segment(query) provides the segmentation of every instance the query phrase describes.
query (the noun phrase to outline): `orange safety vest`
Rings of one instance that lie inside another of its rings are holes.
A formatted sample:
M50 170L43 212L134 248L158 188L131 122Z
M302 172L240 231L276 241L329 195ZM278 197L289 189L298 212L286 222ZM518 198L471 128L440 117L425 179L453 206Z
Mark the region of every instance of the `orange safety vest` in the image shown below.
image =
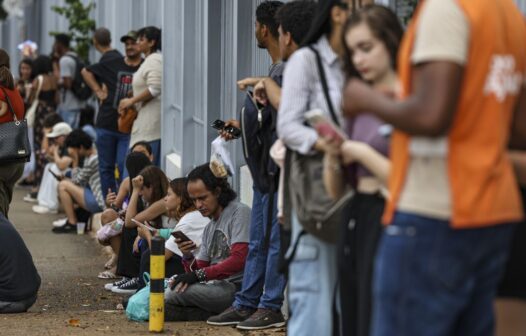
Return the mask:
M457 0L470 24L470 36L468 58L465 67L457 109L448 133L448 171L451 194L452 213L451 226L455 228L476 228L522 220L523 214L518 187L512 165L507 154L507 149L514 110L526 70L526 28L523 17L512 0ZM384 215L384 223L391 223L405 181L410 159L409 148L410 136L400 131L394 131L391 141L391 151L392 169L389 181L390 197ZM411 94L412 65L411 58L416 32L417 12L404 37L399 54L399 75L402 85L402 100Z

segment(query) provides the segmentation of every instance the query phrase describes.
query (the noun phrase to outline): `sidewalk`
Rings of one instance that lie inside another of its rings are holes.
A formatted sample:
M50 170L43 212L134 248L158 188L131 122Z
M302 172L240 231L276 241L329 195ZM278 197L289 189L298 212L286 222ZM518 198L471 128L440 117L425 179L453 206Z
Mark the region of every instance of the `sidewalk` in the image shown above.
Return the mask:
M103 285L109 280L99 280L96 276L102 270L106 259L97 243L88 235L64 234L58 235L51 232L51 222L62 215L39 215L32 212L32 204L21 201L27 190L16 189L10 211L10 219L23 237L32 255L42 280L38 301L26 314L0 315L0 334L14 336L49 335L148 335L148 324L127 321L124 311L115 309L123 297L104 290ZM219 328L208 326L204 322L192 323L172 323L165 323L165 335L212 335L216 336L227 335L284 335L283 332L270 331L266 332L242 333L231 327Z

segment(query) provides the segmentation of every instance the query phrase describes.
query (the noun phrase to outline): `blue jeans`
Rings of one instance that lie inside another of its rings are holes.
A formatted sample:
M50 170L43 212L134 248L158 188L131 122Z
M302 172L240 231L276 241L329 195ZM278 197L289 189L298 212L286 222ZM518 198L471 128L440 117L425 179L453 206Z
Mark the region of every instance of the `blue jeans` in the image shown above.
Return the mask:
M161 159L160 161L161 153L161 140L154 140L156 141L152 141L148 142L150 145L152 149L152 153L154 157L154 159L153 164L158 167L160 166Z
M265 233L267 229L269 194L264 194L254 187L254 192L250 226L249 240L249 250L245 265L243 281L241 291L236 294L233 306L237 308L245 307L254 309L259 308L264 308L279 311L282 305L284 297L283 295L286 284L286 280L283 274L279 274L280 240L279 224L277 220L277 192L275 195L273 205L273 214L270 241L267 251L265 247Z
M73 109L69 110L62 107L58 107L58 113L66 123L67 123L73 128L71 129L75 129L79 127L81 109Z
M291 314L287 326L287 334L308 336L333 335L333 308L337 279L337 246L324 242L309 234L304 234L300 239L295 255L289 267L289 302ZM294 213L292 219L292 248L303 228Z
M110 187L112 191L117 192L117 184L115 178L115 167L117 164L121 180L124 173L124 166L129 144L130 135L129 135L101 128L96 128L97 138L96 144L98 153L100 178L101 182L101 186L104 198L105 198Z
M514 225L500 225L484 228L464 230L452 229L449 222L403 213L397 213L392 224L385 229L380 243L375 266L374 291L374 309L372 327L374 336L414 336L450 336L493 335L494 324L493 303L497 287L506 262Z

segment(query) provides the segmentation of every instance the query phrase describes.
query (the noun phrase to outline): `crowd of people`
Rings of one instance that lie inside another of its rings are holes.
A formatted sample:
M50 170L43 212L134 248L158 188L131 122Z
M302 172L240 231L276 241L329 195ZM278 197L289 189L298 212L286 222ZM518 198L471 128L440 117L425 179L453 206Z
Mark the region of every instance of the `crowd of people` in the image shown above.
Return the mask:
M205 321L209 324L251 330L286 326L289 335L492 335L495 327L493 308L496 295L525 299L526 268L523 259L523 209L526 163L526 28L524 18L512 0L484 1L424 0L405 30L393 10L369 1L331 0L316 2L298 0L285 3L269 0L256 7L255 35L258 47L266 50L271 61L267 76L242 78L236 84L246 95L240 118L224 121L218 134L226 141L241 141L253 182L252 208L240 202L230 184L209 162L195 168L184 177L169 180L159 167L162 66L161 31L151 26L124 35L125 57L111 47L111 32L101 27L93 35L94 46L102 55L99 62L85 67L70 49L68 36L57 34L52 57L42 56L21 62L17 90L5 75L6 64L0 54L0 83L20 108L25 105L33 136L34 159L23 180L34 188L26 200L39 202L32 209L38 213L57 213L60 207L67 217L53 222L53 233L76 232L92 213L102 213L97 239L114 252L97 277L111 280L104 289L130 297L147 286L153 236L165 238L165 319L173 321ZM80 99L84 83L95 95L99 105L95 124L82 123L86 102ZM11 183L0 196L0 207L6 218L13 187ZM23 175L21 164L9 169L0 166L0 178L7 174ZM288 321L283 314L284 292L288 285ZM26 310L34 301L34 294L22 298ZM129 114L133 115L126 134L122 125ZM0 123L7 110L1 100ZM0 310L4 298L0 287Z

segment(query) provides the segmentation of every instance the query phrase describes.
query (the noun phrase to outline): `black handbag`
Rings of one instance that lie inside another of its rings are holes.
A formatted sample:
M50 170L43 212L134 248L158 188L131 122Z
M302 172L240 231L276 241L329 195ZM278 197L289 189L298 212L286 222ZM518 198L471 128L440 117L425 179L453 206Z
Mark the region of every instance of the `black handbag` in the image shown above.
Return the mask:
M28 134L28 127L26 119L18 120L13 108L10 100L4 88L1 88L10 112L13 115L14 121L4 123L0 123L0 164L22 162L27 162L30 160L31 150Z

